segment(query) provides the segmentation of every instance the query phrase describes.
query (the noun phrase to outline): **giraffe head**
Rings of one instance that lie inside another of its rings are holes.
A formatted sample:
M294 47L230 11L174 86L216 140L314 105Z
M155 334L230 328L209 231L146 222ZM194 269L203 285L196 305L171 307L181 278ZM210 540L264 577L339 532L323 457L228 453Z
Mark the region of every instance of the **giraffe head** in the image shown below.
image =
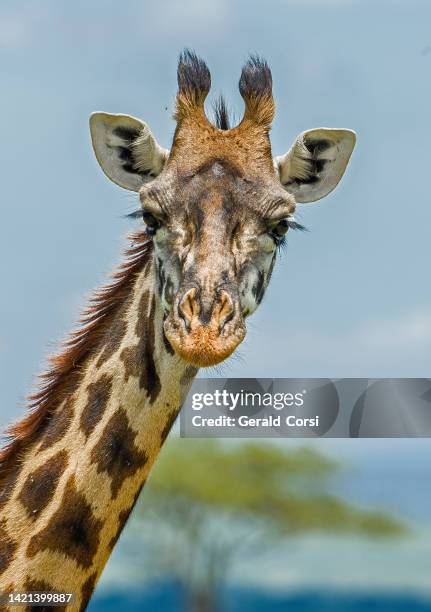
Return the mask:
M90 118L90 128L96 157L107 176L122 187L138 192L141 205L140 213L153 240L157 272L157 287L165 314L164 330L171 345L178 354L197 367L215 365L230 355L246 335L245 318L253 312L261 301L270 279L277 251L289 229L302 228L293 218L297 204L319 200L333 190L343 175L355 143L355 134L351 130L320 128L309 130L299 135L288 152L278 157L272 157L269 133L274 113L271 72L266 62L252 56L242 70L239 86L245 105L244 117L237 126L230 128L222 99L216 108L216 125L210 122L205 113L204 102L210 88L210 74L206 64L192 53L186 51L181 55L178 67L178 88L175 117L177 125L170 152L161 147L145 123L131 116L95 113Z

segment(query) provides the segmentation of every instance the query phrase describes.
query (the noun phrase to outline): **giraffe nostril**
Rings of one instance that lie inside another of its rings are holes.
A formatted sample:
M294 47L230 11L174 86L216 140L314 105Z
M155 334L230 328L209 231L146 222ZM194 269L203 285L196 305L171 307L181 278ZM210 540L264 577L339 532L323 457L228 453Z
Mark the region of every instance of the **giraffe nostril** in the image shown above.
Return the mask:
M220 294L218 309L219 331L221 332L225 325L233 318L234 314L234 304L232 299L228 292L223 290Z
M193 287L186 292L181 299L178 306L178 312L185 322L187 327L189 327L191 322L194 318L199 316L200 311L200 307L199 302L197 298L197 289Z

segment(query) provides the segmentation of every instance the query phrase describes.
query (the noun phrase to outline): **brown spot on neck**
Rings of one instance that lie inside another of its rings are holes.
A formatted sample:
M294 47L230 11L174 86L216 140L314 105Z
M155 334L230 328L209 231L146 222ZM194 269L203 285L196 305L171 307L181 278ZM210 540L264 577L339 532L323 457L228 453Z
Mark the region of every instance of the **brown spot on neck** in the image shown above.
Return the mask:
M134 499L129 509L122 510L119 514L118 521L118 525L116 533L110 540L109 549L112 550L116 544L130 516L138 500L143 487L143 484L138 490L135 495Z
M133 294L129 294L120 309L116 314L111 326L107 330L102 342L103 348L95 367L99 368L116 353L120 346L123 339L127 332L127 322L126 318L128 310L132 302Z
M72 559L84 569L89 569L93 563L93 559L98 549L100 540L100 532L103 525L102 521L95 517L89 504L83 494L77 490L74 476L70 476L63 494L60 508L54 513L46 527L32 537L26 552L27 556L31 558L44 550L48 550L60 553Z
M161 445L163 445L172 428L173 424L174 424L179 412L180 408L171 411L169 414L164 427L161 433Z
M81 600L80 611L83 612L86 608L89 601L94 591L97 582L98 576L97 572L92 573L83 585L81 591Z
M64 436L68 429L73 418L74 414L73 406L74 404L73 398L70 397L62 407L59 406L50 419L44 432L39 450L42 451L53 446L56 443Z
M130 428L128 419L125 410L120 407L113 415L108 422L99 440L91 452L91 459L97 466L97 472L105 472L111 477L111 489L113 498L116 497L125 479L131 477L141 468L145 465L148 459L146 454L135 446L134 441L136 437L136 433Z
M57 484L67 465L68 457L66 450L61 450L33 472L29 474L23 486L18 498L24 507L30 519L33 521L37 519L40 513L48 504L51 500L56 490Z
M54 593L58 591L58 589L56 589L50 584L44 580L35 579L28 577L25 582L25 590L28 592L41 592ZM64 612L67 610L67 606L56 606L54 607L45 605L39 606L34 605L30 605L26 607L26 612Z
M148 290L145 290L142 295L139 306L138 315L138 320L136 326L136 333L139 339L138 343L131 347L124 348L120 355L125 367L125 381L127 382L130 376L139 378L139 386L147 392L150 402L153 403L157 398L161 389L161 384L154 359L155 345L155 295Z
M12 494L14 489L21 470L21 465L17 464L4 476L3 480L0 479L0 510L4 507L9 500Z
M111 393L112 385L112 378L105 373L100 379L93 383L89 384L87 388L88 394L88 399L80 418L80 426L86 437L88 438L100 420L107 407Z
M13 560L18 545L9 535L6 530L6 521L4 520L0 522L0 575L3 574Z

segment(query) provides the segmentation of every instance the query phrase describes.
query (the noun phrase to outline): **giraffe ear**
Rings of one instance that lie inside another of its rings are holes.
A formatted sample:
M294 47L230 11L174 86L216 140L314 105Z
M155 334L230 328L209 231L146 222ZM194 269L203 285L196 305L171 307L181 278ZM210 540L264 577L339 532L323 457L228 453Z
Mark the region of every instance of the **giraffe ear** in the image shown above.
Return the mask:
M356 135L354 131L346 129L322 128L317 128L303 132L299 135L289 151L284 155L274 158L274 165L279 174L280 180L284 188L295 196L296 201L300 203L317 201L331 192L336 186L343 175L356 142Z
M169 152L158 144L147 125L139 119L127 115L96 112L90 115L90 130L93 148L97 159L104 173L115 183L126 189L137 192L144 183L154 178L162 171Z

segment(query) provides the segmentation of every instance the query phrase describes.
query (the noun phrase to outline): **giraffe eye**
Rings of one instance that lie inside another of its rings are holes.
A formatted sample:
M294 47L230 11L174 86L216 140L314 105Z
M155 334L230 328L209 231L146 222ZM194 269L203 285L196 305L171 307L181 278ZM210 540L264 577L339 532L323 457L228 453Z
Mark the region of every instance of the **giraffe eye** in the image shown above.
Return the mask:
M303 231L306 231L306 228L302 225L298 223L292 218L287 218L279 221L274 225L270 228L269 233L276 243L278 244L282 242L288 230L291 229Z
M284 220L279 221L271 230L272 235L276 238L282 238L287 232L290 226L289 221L286 219L282 219Z
M277 223L270 228L269 233L272 238L277 246L280 246L284 242L285 236L290 226L289 219L282 219Z
M142 217L144 222L146 226L147 232L150 235L154 235L159 228L161 227L161 223L160 220L155 217L152 213L148 212L144 209L142 212Z

